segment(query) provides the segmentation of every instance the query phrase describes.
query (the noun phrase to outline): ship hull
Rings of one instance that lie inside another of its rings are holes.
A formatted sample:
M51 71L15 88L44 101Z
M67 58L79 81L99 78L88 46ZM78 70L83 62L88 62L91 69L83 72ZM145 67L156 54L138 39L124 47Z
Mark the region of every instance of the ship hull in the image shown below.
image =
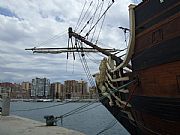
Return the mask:
M107 109L118 121L120 123L126 128L128 132L134 135L139 135L137 134L141 135L142 134L140 130L136 125L134 121L129 120L129 119L126 113L123 112L119 107L115 106L110 106L109 104L109 100L108 98L104 98L104 99L100 101Z
M120 103L126 102L124 105L117 105L117 98L112 98L107 97L100 101L123 126L128 130L130 134L137 135L151 135L155 134L172 135L178 135L180 132L180 62L180 2L177 0L166 1L152 0L146 0L142 2L142 3L135 7L135 43L134 52L131 59L132 65L132 72L127 76L130 78L129 81L116 82L112 82L107 80L110 85L106 87L112 93L114 87L120 86L135 79L137 84L128 85L128 93L121 93L116 91L115 97L119 97ZM102 90L99 89L99 96L102 97ZM113 106L110 102L114 102ZM113 73L111 73L112 77L113 79ZM120 77L123 77L122 73ZM129 104L129 106L125 105Z
M122 111L119 107L115 106L110 106L109 104L109 100L110 99L106 98L100 101L108 110L118 121L120 123L125 127L130 134L135 135L150 135L155 134L159 135L160 134L164 135L167 134L174 135L178 135L180 131L179 126L180 128L180 109L179 104L180 106L180 102L179 98L170 98L154 97L138 96L134 96L131 102L133 102L132 103L134 107L133 112L132 110L134 116L136 119L136 121L133 121L128 118L127 114Z

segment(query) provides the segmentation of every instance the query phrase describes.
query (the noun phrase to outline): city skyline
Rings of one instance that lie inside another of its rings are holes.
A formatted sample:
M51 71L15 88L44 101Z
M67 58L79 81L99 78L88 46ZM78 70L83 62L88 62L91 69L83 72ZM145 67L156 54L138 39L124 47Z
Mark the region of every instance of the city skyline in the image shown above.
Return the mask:
M50 83L58 83L56 82L60 83L64 83L66 81L70 80L83 81L87 81L82 79L82 78L78 80L79 79L75 80L77 79L69 79L60 81L56 80L58 81L51 81L51 79L47 77L34 77L37 78L48 78L50 81ZM31 83L33 78L30 80L22 80L22 82L8 81L4 81L0 80L0 83L7 83L5 82L9 83L20 84L24 82L28 82ZM89 84L88 80L87 83Z
M83 80L67 80L63 82L65 83L55 82L51 82L50 84L50 79L46 78L39 78L35 77L37 78L33 78L31 82L24 82L24 81L20 84L13 83L9 82L6 82L0 83L0 96L1 96L5 93L9 94L11 98L15 98L13 99L20 98L24 98L39 99L43 98L48 99L58 99L62 100L67 99L80 99L96 97L96 92L94 88L90 87L89 87L87 82Z

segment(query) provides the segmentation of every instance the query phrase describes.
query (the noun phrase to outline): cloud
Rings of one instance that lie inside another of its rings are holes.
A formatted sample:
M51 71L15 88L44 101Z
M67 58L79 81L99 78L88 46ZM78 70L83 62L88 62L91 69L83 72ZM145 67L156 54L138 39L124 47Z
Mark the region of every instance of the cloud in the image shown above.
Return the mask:
M81 78L87 80L81 64L77 53L76 55L76 59L73 63L73 58L72 54L69 54L69 58L67 62L66 58L66 54L59 54L55 55L49 54L33 54L30 52L24 50L25 48L42 47L67 47L67 43L68 35L67 31L70 26L74 29L76 25L85 1L79 0L68 0L64 1L60 0L23 0L19 1L11 0L5 0L7 1L0 0L1 4L0 9L0 60L0 69L1 73L0 77L0 81L9 81L14 82L31 81L32 78L39 77L45 77L50 78L51 82L58 81L62 82L68 79L75 79L80 80ZM108 12L104 23L103 28L99 37L98 44L103 47L120 48L120 44L124 44L124 39L123 34L117 27L121 26L128 27L128 5L130 2L130 0L124 0L122 1L117 1ZM97 54L90 54L90 57L85 56L87 60L88 65L92 74L98 72L99 65L97 63L103 58ZM87 22L88 18L83 20L79 27L78 32ZM87 25L86 29L80 34L85 34L91 26ZM83 13L86 11L91 1L87 0L87 4ZM94 37L97 37L98 31L100 29L100 25L98 25L97 30ZM104 9L103 10L107 7L108 1L105 1ZM94 1L92 9L97 3L97 1ZM89 40L90 40L92 35L90 35ZM89 11L90 14L94 13ZM94 22L98 19L96 18ZM96 41L96 38L93 40Z

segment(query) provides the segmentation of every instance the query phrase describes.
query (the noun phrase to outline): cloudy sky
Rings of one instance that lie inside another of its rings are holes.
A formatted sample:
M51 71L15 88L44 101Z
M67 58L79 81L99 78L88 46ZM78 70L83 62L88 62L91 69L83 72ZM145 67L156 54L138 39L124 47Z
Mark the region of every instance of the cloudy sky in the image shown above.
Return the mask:
M62 82L69 79L74 79L78 80L82 79L87 80L77 53L75 62L71 53L68 61L66 58L66 54L34 54L30 51L25 51L25 48L42 47L67 47L67 43L68 35L67 31L69 26L75 28L81 13L83 6L85 6L77 31L78 33L83 27L95 11L96 7L98 4L98 0L94 0L88 11L87 10L91 2L91 0L20 0L0 0L0 82L4 82L6 81L19 83L23 81L30 81L36 77L47 77L53 82L58 81ZM115 2L107 12L103 27L97 44L105 48L111 47L114 48L121 49L125 48L124 37L122 30L118 29L119 26L128 27L128 5L131 3L136 3L141 2L136 0L115 0ZM91 74L98 72L98 64L103 57L100 54L90 54L85 55ZM100 28L101 21L97 26L93 42L96 41L98 32ZM102 11L103 12L111 2L111 0L104 0L104 5ZM94 19L94 23L98 17L98 12L100 12L100 5ZM81 33L82 35L86 33L90 27L88 24L85 30ZM86 11L88 12L82 21L82 18ZM99 4L101 4L102 0L99 0Z

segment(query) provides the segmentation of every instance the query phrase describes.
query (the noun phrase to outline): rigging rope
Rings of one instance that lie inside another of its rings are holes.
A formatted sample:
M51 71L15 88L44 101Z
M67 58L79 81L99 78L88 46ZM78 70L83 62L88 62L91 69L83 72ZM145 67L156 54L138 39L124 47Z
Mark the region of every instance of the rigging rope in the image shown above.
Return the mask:
M99 19L104 5L104 0L103 0L101 4L101 7L99 12L98 19ZM91 43L93 40L94 36L97 26L98 25L96 25L93 32L91 39ZM92 26L89 28L92 29ZM88 35L89 35L89 34L88 33Z
M74 48L73 42L71 37L71 40L72 48ZM73 58L75 61L75 54L73 50Z
M88 73L88 75L89 75L93 85L92 86L92 87L96 85L95 84L93 80L93 78L90 72L90 70L87 64L87 62L85 56L82 58L86 69L87 69Z
M82 14L86 5L87 1L86 0L82 9L79 17L77 23L75 27L75 31L76 31L79 24L79 22L82 16Z
M93 1L91 1L89 6L86 11L79 24L79 27L78 25L76 30L77 31L85 17L88 12L89 9L92 5Z
M79 34L85 29L90 22L91 22L89 29L92 27L94 20L96 14L99 8L99 0L98 1L97 5L93 14L89 19L82 29ZM92 10L91 10L89 14L86 18L88 18L88 17L90 14ZM88 36L87 37L88 39Z
M97 39L95 44L97 44L99 38L103 25L106 15L107 14L105 14L102 21L100 29L98 34Z
M82 56L81 59L82 57L81 62L83 63L84 67L85 71L86 69L87 76L89 79L89 81L91 85L91 87L95 86L95 84L93 80L93 78L90 72L90 70L87 64L87 61L86 60L83 52L81 52L81 56ZM81 49L83 46L82 45L82 41L80 44L81 44ZM82 54L83 54L84 55L82 55Z
M99 22L106 13L110 8L113 4L114 2L113 0L112 2L103 13L93 26L86 34L87 37L90 33Z
M40 43L37 45L40 46L45 45L52 41L57 39L65 35L66 34L66 30L62 32L51 37L47 40Z
M76 45L78 43L79 48L83 49L81 51L81 56L78 51L78 53L83 67L87 77L91 85L91 87L95 86L95 84L93 80L93 78L90 72L90 70L88 66L84 55L82 42L78 42L77 40Z
M88 14L85 20L87 20L87 22L85 24L79 33L80 34L87 26L93 18L93 16L90 17L90 18L89 17L93 9L93 6L92 8ZM89 20L86 19L88 19L89 18Z
M92 17L91 17L84 26L79 33L80 34L86 27L89 23L91 21Z
M94 19L99 8L100 7L99 0L98 1L98 3L96 7L95 11L93 15L93 18L91 22L89 30L90 28L91 30L92 24L93 26Z
M91 81L91 79L89 75L88 76L88 72L87 69L86 69L82 59L81 57L84 55L82 51L80 56L80 53L78 52L79 57L84 70L89 82L91 85L91 86L95 86L94 85ZM75 39L75 44L78 49L78 47L81 48L83 47L79 45L81 43L77 42L79 41ZM81 44L82 46L82 43Z
M94 63L96 64L100 64L100 62L98 62L95 60L93 60L90 58L88 53L86 53L86 55L89 59L90 60Z

